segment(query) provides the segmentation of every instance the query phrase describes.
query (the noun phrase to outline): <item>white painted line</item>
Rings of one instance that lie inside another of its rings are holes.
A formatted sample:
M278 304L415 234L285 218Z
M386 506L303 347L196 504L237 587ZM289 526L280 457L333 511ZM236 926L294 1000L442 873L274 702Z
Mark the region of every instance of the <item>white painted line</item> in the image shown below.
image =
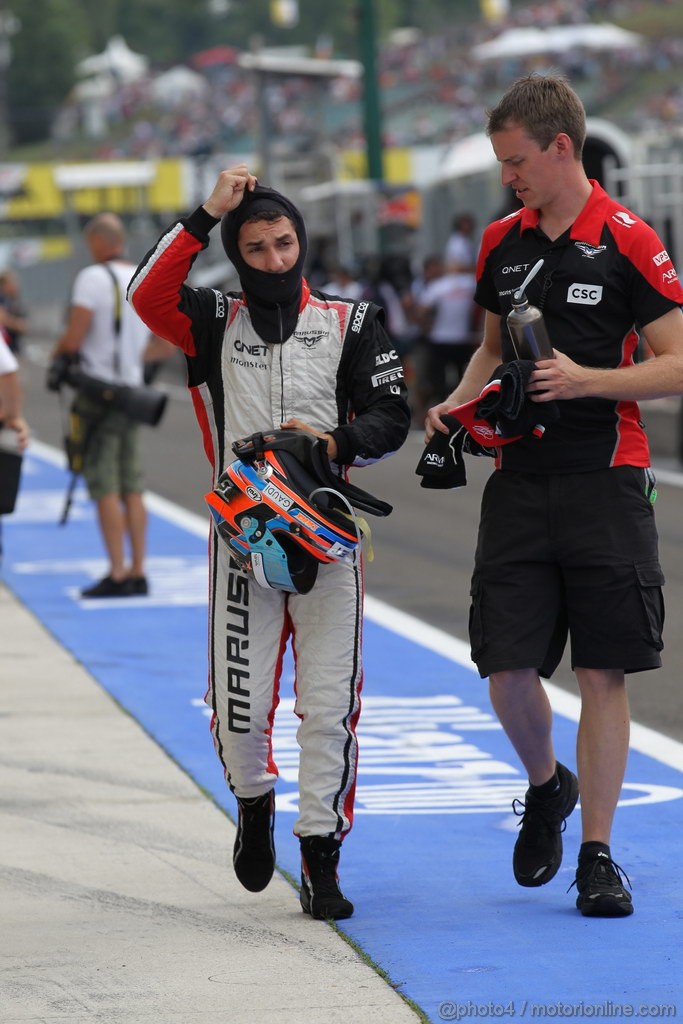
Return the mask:
M63 450L54 447L38 440L32 438L26 453L29 455L35 452L39 457L56 466L66 469L66 456Z
M366 594L365 613L369 620L476 673L476 669L471 660L468 643ZM631 722L630 748L683 773L683 743L636 722ZM208 535L209 521L151 492L145 492L145 500L150 510L188 532L205 539ZM555 712L578 723L582 703L579 698L554 684L545 681L545 686ZM36 454L55 465L64 466L65 458L62 451L35 440L30 443ZM683 487L683 474L665 470L656 470L658 482Z
M186 510L161 496L151 492L145 492L144 499L149 510L190 533L207 541L209 535L210 517L207 505L207 513L206 518Z

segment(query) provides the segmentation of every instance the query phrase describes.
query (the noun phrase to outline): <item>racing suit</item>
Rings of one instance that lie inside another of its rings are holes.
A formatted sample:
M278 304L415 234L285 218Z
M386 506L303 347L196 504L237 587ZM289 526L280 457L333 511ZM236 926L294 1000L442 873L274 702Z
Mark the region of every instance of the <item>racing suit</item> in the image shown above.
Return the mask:
M170 227L140 264L129 286L129 300L150 329L182 348L187 360L188 385L215 481L233 457L232 441L257 431L279 428L288 418L297 417L316 430L331 433L337 443L339 470L376 461L398 450L407 436L410 418L401 363L384 330L382 310L370 303L341 300L311 291L304 280L296 330L280 343L266 343L254 330L246 302L241 294L187 286L184 282L197 255L205 248L216 221L202 207ZM298 836L333 835L340 839L351 829L357 764L356 726L360 711L363 585L361 564L323 563L310 595L290 594L262 588L240 570L213 531L210 538L209 683L206 700L212 709L212 736L229 785L238 798L254 798L270 791L279 775L272 750L272 730L286 645L290 637L295 663L295 710L299 718L299 814L293 829Z

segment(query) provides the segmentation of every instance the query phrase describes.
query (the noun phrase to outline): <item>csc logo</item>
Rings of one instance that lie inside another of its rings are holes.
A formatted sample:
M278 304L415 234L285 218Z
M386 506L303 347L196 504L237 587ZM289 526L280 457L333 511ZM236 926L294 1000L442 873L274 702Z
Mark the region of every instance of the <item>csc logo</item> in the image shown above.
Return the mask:
M576 283L569 286L567 298L568 302L572 303L590 305L596 305L601 301L603 290L603 286Z

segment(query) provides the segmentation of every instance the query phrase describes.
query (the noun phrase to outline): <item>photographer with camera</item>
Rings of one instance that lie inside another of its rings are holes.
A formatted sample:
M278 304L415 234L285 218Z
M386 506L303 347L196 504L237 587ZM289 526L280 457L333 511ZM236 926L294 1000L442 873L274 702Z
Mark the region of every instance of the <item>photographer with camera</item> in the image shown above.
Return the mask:
M147 515L142 496L143 480L137 435L139 422L158 422L160 412L146 419L131 398L144 395L144 362L168 357L174 350L164 339L150 336L149 330L125 300L126 290L135 268L124 256L125 230L121 219L113 213L102 213L88 221L83 235L94 262L80 271L74 281L67 324L53 351L53 362L48 375L48 389L57 390L66 382L78 390L70 415L70 465L74 466L74 444L79 446L77 465L97 506L98 521L110 565L104 578L80 592L86 598L124 597L148 594L145 561ZM126 561L126 543L130 550L130 565Z

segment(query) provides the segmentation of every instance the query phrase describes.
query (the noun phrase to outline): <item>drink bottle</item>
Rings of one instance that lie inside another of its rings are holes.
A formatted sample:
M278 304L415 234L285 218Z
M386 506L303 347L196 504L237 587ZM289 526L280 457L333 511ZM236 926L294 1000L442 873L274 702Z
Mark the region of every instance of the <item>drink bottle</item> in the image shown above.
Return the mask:
M543 316L540 310L528 302L525 292L526 287L541 268L544 261L540 259L534 266L520 288L512 296L512 308L507 318L507 324L517 359L537 360L553 357L553 351Z

